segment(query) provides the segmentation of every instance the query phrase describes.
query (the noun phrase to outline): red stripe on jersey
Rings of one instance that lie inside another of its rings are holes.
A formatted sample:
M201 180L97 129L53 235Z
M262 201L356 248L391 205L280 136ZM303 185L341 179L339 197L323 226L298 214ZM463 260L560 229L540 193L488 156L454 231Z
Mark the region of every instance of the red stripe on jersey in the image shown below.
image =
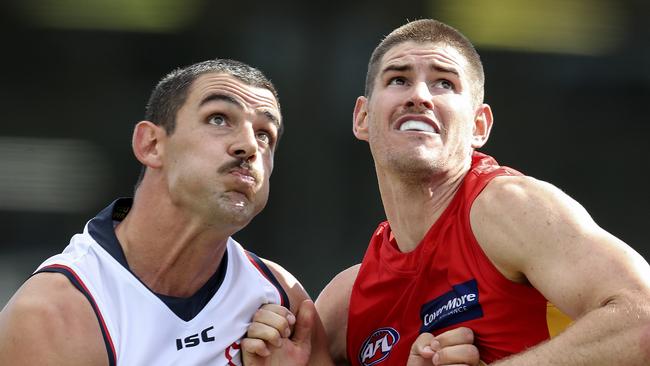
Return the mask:
M281 305L285 307L288 307L284 300L284 297L281 292L279 288L276 287L280 284L277 284L277 279L273 278L270 277L265 270L261 267L259 262L255 259L257 258L252 257L248 251L244 251L246 255L249 260L260 273L272 284L273 284L277 291L281 300ZM267 270L271 270L268 267L267 268Z

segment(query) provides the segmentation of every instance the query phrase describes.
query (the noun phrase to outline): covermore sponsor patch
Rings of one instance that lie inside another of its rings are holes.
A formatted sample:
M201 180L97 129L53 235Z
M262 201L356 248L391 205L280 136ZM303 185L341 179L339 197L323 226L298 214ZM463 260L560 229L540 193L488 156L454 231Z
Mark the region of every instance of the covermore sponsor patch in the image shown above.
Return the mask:
M483 313L482 308L479 302L479 295L477 282L474 279L457 285L452 286L452 290L422 305L420 312L420 316L422 321L420 332L430 332L456 324L482 317Z

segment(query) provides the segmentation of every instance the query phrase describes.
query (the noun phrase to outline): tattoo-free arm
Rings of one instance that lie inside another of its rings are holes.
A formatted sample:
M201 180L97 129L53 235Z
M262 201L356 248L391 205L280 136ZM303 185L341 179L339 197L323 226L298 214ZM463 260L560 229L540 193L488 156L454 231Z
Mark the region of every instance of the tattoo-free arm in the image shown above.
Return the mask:
M561 310L575 320L567 330L556 337L527 351L496 363L493 365L537 365L650 365L650 267L641 256L624 243L598 226L582 206L552 185L527 177L499 177L489 184L476 201L471 212L471 224L478 242L495 265L505 276L514 281L530 283Z
M108 365L108 357L97 318L88 300L63 275L55 273L40 273L31 277L16 293L0 313L0 365L61 365L72 366L95 365L100 366Z

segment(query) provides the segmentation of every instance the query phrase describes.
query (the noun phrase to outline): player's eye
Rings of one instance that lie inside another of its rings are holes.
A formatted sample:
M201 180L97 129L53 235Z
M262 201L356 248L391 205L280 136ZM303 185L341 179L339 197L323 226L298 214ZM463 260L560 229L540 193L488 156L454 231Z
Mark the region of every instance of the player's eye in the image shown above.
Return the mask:
M436 87L439 87L444 89L453 90L455 89L454 84L450 81L446 79L441 79L434 83L435 88Z
M224 115L220 114L216 114L211 116L210 116L208 121L209 123L217 126L221 126L225 125L226 121L226 119Z
M265 131L259 131L256 135L257 139L265 144L270 145L271 141L272 143L272 138L271 134Z
M405 85L406 83L406 79L402 77L393 77L388 80L388 84L386 85Z

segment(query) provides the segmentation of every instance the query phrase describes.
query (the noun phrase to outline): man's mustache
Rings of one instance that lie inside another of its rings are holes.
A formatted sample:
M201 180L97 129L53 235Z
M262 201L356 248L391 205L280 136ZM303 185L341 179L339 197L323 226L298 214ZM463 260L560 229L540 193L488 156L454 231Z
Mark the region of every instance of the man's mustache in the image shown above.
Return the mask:
M246 171L246 174L251 175L257 182L261 181L261 174L258 170L254 169L248 161L244 159L235 159L235 160L228 162L223 165L218 169L218 173L224 174L229 172L233 170L238 170L242 169Z

